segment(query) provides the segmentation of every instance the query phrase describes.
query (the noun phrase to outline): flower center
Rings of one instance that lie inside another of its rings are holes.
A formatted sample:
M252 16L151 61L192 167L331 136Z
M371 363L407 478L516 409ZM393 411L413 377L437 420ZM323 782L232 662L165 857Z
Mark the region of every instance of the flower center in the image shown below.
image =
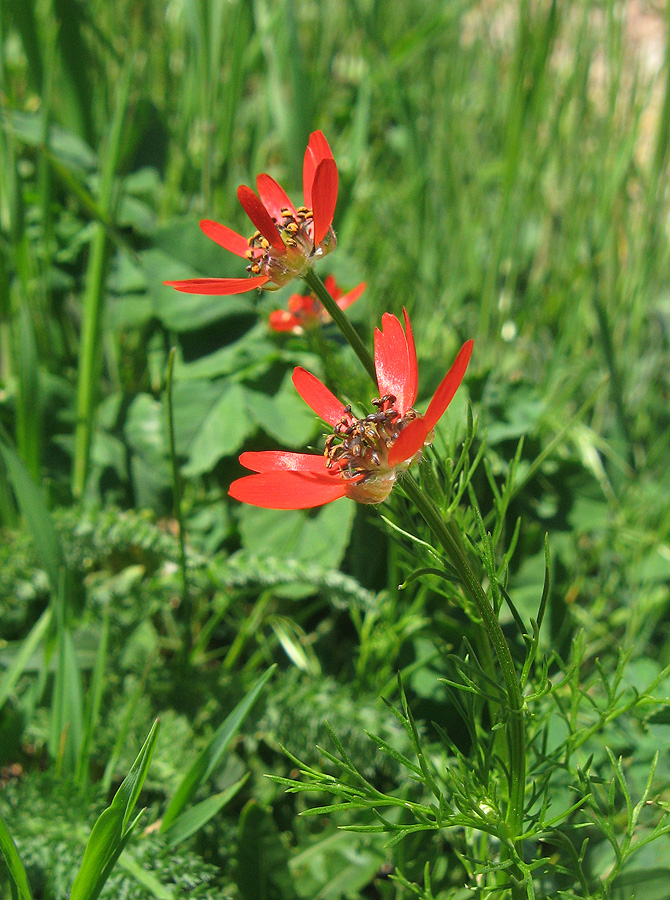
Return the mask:
M250 275L266 275L280 287L302 273L307 266L317 259L333 250L336 242L332 227L318 247L314 246L313 210L301 205L295 212L288 207L281 209L279 218L272 216L285 248L282 252L275 249L258 230L248 240L249 248L246 254L249 264L246 268Z
M389 394L379 398L372 399L372 403L378 411L363 418L354 417L349 406L345 407L345 415L334 427L334 433L327 437L324 452L327 469L337 469L345 478L350 479L359 476L358 483L377 476L387 474L393 470L388 464L388 452L406 424L417 417L415 409L409 409L401 416L394 406L396 398Z

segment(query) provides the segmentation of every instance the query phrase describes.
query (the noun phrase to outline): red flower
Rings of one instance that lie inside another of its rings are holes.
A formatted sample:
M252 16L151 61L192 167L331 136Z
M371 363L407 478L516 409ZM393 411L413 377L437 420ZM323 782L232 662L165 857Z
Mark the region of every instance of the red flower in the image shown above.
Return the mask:
M300 334L306 329L325 324L331 320L330 316L316 297L312 294L306 296L295 293L291 295L287 303L287 309L273 311L269 317L269 325L272 330L279 332L291 332L295 334ZM342 310L348 309L362 294L366 287L366 282L362 283L344 295L331 274L325 278L325 287Z
M389 495L398 477L421 458L424 445L432 441L434 428L451 401L464 376L472 351L473 341L465 342L452 366L435 393L424 416L413 409L418 387L418 371L415 347L409 319L404 309L405 331L397 317L387 313L382 318L382 330L375 330L375 365L380 398L372 401L377 411L363 418L354 417L350 406L344 406L316 377L300 367L294 369L293 382L302 399L334 429L327 438L323 455L275 451L242 453L240 463L255 473L232 482L229 493L235 499L257 506L274 509L294 509L316 507L345 496L362 503L380 503Z
M257 179L258 196L247 185L241 185L237 190L238 199L257 230L249 239L214 221L202 220L199 226L207 236L234 254L248 260L247 271L251 277L241 278L203 278L164 282L177 290L193 294L226 295L242 293L256 288L277 289L305 272L313 262L335 249L336 240L332 225L338 190L338 170L327 141L320 130L311 134L305 154L303 172L304 206L295 208L283 189L269 174L260 174Z

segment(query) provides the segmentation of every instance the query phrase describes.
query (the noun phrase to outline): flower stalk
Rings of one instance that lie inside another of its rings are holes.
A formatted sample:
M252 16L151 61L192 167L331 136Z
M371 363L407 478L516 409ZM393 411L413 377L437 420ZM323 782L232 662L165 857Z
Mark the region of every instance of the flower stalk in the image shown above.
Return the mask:
M509 761L508 807L506 815L507 837L514 845L519 856L523 858L519 837L523 831L526 766L525 728L521 688L510 650L497 617L465 553L460 536L453 522L445 522L437 508L411 475L406 474L402 483L403 489L440 544L459 575L464 591L476 608L501 669L507 698L507 738ZM376 383L375 365L367 349L346 315L338 306L314 271L310 269L303 277L312 291L322 303L372 379Z
M360 336L349 320L345 313L330 294L321 279L312 269L308 269L302 276L307 285L319 300L357 356L367 373L376 385L375 363L372 357Z
M503 676L508 705L508 723L507 732L509 759L509 798L506 819L510 839L520 855L519 836L523 830L525 783L525 727L523 713L523 696L510 650L497 617L463 549L460 536L452 522L445 522L430 498L425 494L412 476L407 474L402 483L403 489L444 550L451 564L457 571L465 592L476 608L497 658Z

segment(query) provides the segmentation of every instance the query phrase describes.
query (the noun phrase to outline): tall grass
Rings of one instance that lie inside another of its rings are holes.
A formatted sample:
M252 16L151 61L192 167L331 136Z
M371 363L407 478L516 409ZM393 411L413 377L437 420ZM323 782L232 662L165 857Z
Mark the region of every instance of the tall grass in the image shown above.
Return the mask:
M261 866L272 897L461 897L457 880L501 882L501 874L470 867L468 829L425 835L408 822L417 784L440 796L437 780L494 771L502 746L495 733L468 726L470 713L491 725L495 702L457 687L481 652L448 571L436 570L422 530L408 538L407 506L396 497L377 515L343 503L309 514L268 515L231 504L225 495L243 448L318 445L320 430L293 394L289 373L296 363L321 371L354 403L371 391L332 329L312 338L269 335L265 319L291 292L198 300L162 287L172 277L242 275L244 263L206 240L196 221L207 217L248 233L234 190L266 170L300 199L304 148L311 130L324 130L338 163L337 250L322 266L346 288L369 282L350 316L368 348L382 312L410 310L422 372L417 408L422 409L463 339L477 339L467 382L472 418L460 393L419 474L437 506L458 495L471 545L484 548L490 585L504 584L496 599L506 637L523 621L529 633L511 645L538 709L527 750L539 785L542 754L565 741L564 780L551 785L557 807L569 808L574 775L590 819L573 810L564 831L532 835L580 872L574 883L537 875L533 890L603 898L625 896L627 872L639 873L653 900L655 870L668 873L662 854L625 869L638 816L666 808L668 769L662 755L655 770L656 798L646 780L668 716L658 697L668 659L669 265L670 11L612 0L521 0L520 4L432 0L420 4L375 0L171 0L165 3L13 0L0 6L0 517L3 531L0 626L0 767L20 762L0 827L12 896L29 896L34 871L45 876L44 896L96 896L108 875L112 890L144 897L197 889L255 897L251 865ZM390 818L347 819L360 833L309 819L293 765L322 788L336 783L309 756L329 720L345 799L369 811L381 800ZM93 844L106 860L75 882L85 850L66 834L63 809L76 816L76 835L89 834L95 804L111 840ZM144 834L129 817L145 777L152 824ZM42 847L60 844L69 871L49 882ZM552 590L545 584L545 532L553 561ZM402 702L393 714L376 703L379 692ZM157 713L165 720L132 762ZM415 805L429 825L436 811L420 798ZM396 882L377 877L391 861L399 868ZM408 781L403 765L415 750L420 760ZM382 822L403 838L386 848Z

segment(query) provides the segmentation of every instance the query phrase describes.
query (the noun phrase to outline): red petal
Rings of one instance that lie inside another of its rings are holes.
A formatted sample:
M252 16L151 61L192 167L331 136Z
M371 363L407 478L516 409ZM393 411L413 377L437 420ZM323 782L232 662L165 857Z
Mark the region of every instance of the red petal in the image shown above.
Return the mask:
M192 294L209 295L230 295L242 293L259 288L270 280L268 276L260 276L247 278L203 278L178 281L167 281L163 284L172 287L178 291Z
M414 405L418 391L418 367L415 343L411 326L410 320L405 308L403 306L403 312L405 323L405 330L407 342L409 368L408 391L408 408Z
M303 183L304 203L307 208L312 208L312 187L316 170L320 162L324 159L333 158L331 150L325 137L321 131L315 131L310 136L308 146L305 153L303 169Z
M239 460L244 467L258 473L267 473L275 471L289 471L318 474L325 476L332 479L333 475L326 467L324 455L295 453L286 451L269 451L253 452L249 451L241 454Z
M331 476L320 478L315 476L287 471L276 471L267 473L251 475L234 481L230 486L229 495L242 502L269 509L300 509L320 506L345 496L346 484L345 480Z
M249 249L249 244L247 239L221 224L210 220L201 220L199 224L201 229L205 235L229 251L241 257L246 257L246 254Z
M332 223L337 200L338 186L338 172L336 162L332 159L325 159L320 162L315 173L312 189L312 206L314 217L314 240L315 246L319 245L326 235Z
M292 294L287 301L287 308L290 312L303 317L313 317L317 315L316 301L312 296L308 296L297 294Z
M319 379L301 367L295 367L292 379L294 386L302 398L318 416L333 426L340 422L346 415L345 407L322 383Z
M268 321L269 326L273 331L280 332L289 332L296 328L301 327L301 322L299 318L286 310L275 310L270 313Z
M265 173L261 173L257 178L257 187L260 198L264 206L271 216L277 219L281 219L281 210L284 208L289 208L295 216L296 210L288 196L281 186L270 176Z
M409 422L394 443L388 454L388 464L393 467L410 458L422 448L430 430L426 425L425 419L421 417Z
M324 283L327 291L329 292L333 299L337 300L341 296L342 292L337 283L336 280L332 274L330 274L325 278Z
M276 227L264 205L254 192L245 185L239 185L237 192L238 198L245 211L257 229L269 242L275 249L281 252L285 252L285 246Z
M367 284L363 282L343 296L336 300L338 306L343 310L347 309L350 306L362 295L366 288Z
M425 415L427 431L432 429L444 413L456 392L463 378L471 356L474 341L468 340L461 348L451 368L437 389L430 403Z
M385 313L382 318L382 330L375 329L375 367L380 397L391 393L396 399L395 407L401 415L410 408L415 398L411 393L413 382L413 376L410 363L407 339L398 318L394 314Z

